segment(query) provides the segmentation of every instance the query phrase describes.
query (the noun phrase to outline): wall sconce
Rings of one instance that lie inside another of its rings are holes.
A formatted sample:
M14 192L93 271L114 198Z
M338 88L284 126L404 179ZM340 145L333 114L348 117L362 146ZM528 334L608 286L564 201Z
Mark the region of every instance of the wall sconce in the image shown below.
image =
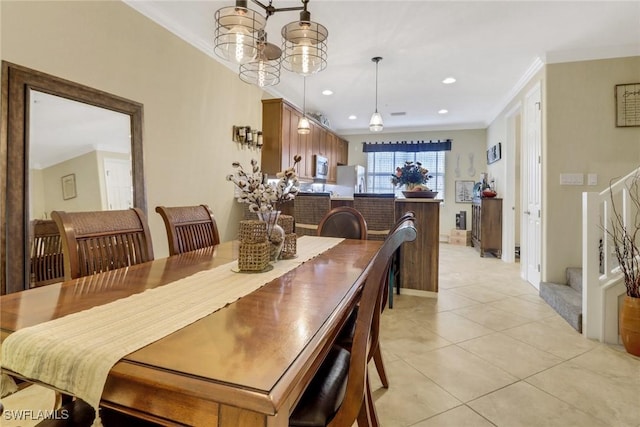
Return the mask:
M251 128L250 126L233 126L232 131L232 139L233 141L242 145L246 145L253 148L262 148L263 141L262 138L262 132Z

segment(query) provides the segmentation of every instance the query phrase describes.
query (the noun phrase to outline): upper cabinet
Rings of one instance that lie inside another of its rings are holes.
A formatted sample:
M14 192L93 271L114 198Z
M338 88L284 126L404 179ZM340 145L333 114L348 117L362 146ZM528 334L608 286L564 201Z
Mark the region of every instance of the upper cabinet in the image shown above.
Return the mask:
M327 182L336 183L336 165L341 164L347 164L348 143L337 135L312 119L309 120L311 129L309 134L303 135L297 134L297 123L302 113L282 99L269 99L262 101L263 107L263 118L262 122L263 140L261 163L262 171L270 175L274 175L292 164L294 155L300 155L302 159L298 166L297 175L302 179L309 181L313 179L313 155L318 154L327 157L329 161L329 171Z

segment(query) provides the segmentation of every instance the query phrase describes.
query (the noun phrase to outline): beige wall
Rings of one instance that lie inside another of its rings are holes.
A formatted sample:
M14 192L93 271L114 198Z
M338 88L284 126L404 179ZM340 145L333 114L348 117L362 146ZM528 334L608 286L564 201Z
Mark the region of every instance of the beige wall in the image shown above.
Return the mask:
M161 257L168 254L165 230L160 216L153 211L157 205L185 205L207 203L214 212L223 240L233 239L237 231L237 223L241 211L233 199L233 186L223 178L231 171L231 162L238 161L248 164L251 158L259 158L259 152L242 149L230 140L232 125L239 124L261 128L261 91L256 87L243 83L236 74L127 6L120 2L15 2L1 1L1 45L2 59L73 81L139 102L144 105L143 141L149 222L156 256Z
M546 66L546 105L545 110L546 136L543 148L544 179L543 184L543 221L545 225L543 240L545 247L543 262L543 280L563 283L566 267L581 266L581 198L584 191L603 191L612 179L623 176L640 166L640 127L616 128L614 88L616 84L640 82L640 56L625 58L555 64ZM559 175L566 172L583 173L594 173L598 174L598 186L559 186Z
M440 224L440 233L442 238L446 238L450 234L450 230L455 228L455 214L463 210L467 212L467 229L471 229L471 205L467 203L455 203L455 180L467 180L478 181L481 173L487 171L485 147L487 137L485 129L472 129L470 130L433 131L397 133L387 132L376 134L348 135L344 136L349 142L349 164L357 164L366 165L366 154L362 152L362 142L375 142L433 140L452 139L452 150L445 155L445 202L441 205ZM460 177L456 177L455 172L458 154L460 157ZM471 170L470 155L473 155L473 170Z

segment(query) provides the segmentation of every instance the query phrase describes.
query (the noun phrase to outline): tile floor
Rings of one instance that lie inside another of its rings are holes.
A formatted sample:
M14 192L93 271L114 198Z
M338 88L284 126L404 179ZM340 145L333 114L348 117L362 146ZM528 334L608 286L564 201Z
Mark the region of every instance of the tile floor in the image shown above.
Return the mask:
M374 366L370 367L375 402L381 425L385 427L496 426L502 427L537 426L640 426L640 359L627 354L621 346L612 346L585 339L572 328L539 297L537 290L519 277L519 264L508 264L494 258L481 258L473 248L441 244L438 299L401 295L395 297L393 310L386 309L382 318L381 342L390 388L382 389Z
M403 295L395 296L393 309L386 309L382 318L381 343L390 385L389 389L382 389L373 364L370 369L378 416L383 427L446 427L478 426L518 427L577 426L640 427L640 359L627 354L622 347L606 345L583 338L538 297L537 291L519 277L519 264L507 264L495 258L481 258L473 248L440 244L440 289L437 299ZM51 407L53 395L35 387L31 395L2 401L13 409ZM1 426L27 425L2 419Z

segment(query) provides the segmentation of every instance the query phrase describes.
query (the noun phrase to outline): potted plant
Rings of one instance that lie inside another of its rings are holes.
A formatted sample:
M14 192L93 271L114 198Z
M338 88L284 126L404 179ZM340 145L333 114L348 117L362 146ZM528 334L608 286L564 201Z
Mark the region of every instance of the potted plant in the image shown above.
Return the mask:
M395 173L391 175L391 181L394 186L400 186L404 185L407 191L403 191L404 197L427 197L432 198L436 196L437 192L432 192L426 185L426 184L430 177L428 174L428 170L419 162L406 161L402 167L397 167Z
M627 352L640 357L640 172L629 177L626 185L628 193L627 204L627 218L618 208L614 200L614 195L610 188L612 212L611 226L607 231L613 246L620 270L623 275L626 288L626 294L620 316L619 326L621 338Z

